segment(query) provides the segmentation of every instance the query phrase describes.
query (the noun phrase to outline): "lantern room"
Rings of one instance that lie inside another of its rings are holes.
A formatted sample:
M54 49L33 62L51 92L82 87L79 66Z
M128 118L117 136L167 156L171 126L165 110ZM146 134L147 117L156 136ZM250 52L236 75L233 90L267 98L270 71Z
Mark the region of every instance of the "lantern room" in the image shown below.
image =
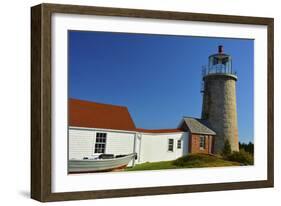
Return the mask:
M215 54L209 56L209 60L208 65L204 67L204 74L202 75L214 74L218 73L219 74L231 74L235 75L235 73L232 68L232 60L231 56L225 53L222 45L219 45L218 48L218 52Z

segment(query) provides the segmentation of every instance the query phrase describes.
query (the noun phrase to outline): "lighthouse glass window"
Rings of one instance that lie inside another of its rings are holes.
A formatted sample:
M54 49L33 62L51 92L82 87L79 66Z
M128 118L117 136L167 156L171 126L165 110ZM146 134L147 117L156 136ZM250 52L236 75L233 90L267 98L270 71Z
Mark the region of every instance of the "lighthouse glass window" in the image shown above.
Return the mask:
M128 172L147 170L155 170L212 167L240 167L254 165L253 110L253 100L254 40L249 39L148 34L68 30L68 39L68 170L69 174L75 173Z

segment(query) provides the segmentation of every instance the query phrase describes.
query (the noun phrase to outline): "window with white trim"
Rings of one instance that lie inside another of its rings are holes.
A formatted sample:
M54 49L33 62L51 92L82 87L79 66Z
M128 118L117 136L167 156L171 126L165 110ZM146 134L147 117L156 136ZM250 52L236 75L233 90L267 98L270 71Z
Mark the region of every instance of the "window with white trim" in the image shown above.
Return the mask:
M106 140L107 134L105 133L98 133L100 132L96 133L95 151L93 152L98 153L105 153L106 144Z
M177 149L181 149L182 141L181 140L177 140Z
M205 149L205 136L201 135L200 138L200 149L203 149L201 150Z
M173 152L174 146L174 139L168 139L168 151L169 151Z

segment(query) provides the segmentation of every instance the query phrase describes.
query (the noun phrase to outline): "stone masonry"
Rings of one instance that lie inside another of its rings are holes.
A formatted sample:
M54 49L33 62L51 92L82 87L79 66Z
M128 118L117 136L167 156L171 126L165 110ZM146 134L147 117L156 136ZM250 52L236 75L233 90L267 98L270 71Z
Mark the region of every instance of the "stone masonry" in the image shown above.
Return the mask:
M225 140L228 140L231 146L232 151L239 151L238 136L237 118L236 93L236 85L237 77L232 74L210 74L203 77L204 85L204 94L203 98L202 119L206 119L210 124L211 128L216 132L216 136L214 142L214 153L220 153L224 147Z

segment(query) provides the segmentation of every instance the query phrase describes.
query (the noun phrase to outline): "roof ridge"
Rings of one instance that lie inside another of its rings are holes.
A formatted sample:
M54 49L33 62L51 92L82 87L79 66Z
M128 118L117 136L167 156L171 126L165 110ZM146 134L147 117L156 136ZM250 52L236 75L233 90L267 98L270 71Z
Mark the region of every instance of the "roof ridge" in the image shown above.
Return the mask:
M197 117L185 116L183 116L184 120L186 118L196 119L200 119L201 121L201 118Z
M79 99L73 98L69 98L69 102L71 100L83 102L87 103L91 103L103 105L108 106L120 107L125 108L128 110L128 107L123 105L119 105L106 103L97 102L89 100Z

